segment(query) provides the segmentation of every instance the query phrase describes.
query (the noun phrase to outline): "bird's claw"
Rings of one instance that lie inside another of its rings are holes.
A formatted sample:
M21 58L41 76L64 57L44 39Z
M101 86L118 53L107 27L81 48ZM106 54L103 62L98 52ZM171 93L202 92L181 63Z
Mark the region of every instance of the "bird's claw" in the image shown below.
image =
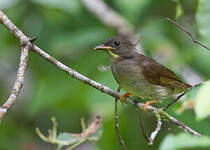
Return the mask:
M149 100L151 101L147 101L143 106L143 110L146 112L147 112L147 108L150 104L160 102L160 100Z
M121 103L124 104L125 102L125 98L130 96L130 93L127 92L121 96L120 99Z

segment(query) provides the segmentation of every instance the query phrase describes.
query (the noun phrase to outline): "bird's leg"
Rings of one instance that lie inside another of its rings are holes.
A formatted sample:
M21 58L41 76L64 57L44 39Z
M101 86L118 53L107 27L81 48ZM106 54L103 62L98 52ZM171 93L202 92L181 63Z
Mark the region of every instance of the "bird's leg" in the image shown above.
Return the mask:
M151 104L156 103L161 101L159 100L150 100L146 102L143 106L143 109L146 113L147 106L149 106Z
M125 102L125 98L130 96L131 94L127 92L120 97L121 104L122 103L123 104Z

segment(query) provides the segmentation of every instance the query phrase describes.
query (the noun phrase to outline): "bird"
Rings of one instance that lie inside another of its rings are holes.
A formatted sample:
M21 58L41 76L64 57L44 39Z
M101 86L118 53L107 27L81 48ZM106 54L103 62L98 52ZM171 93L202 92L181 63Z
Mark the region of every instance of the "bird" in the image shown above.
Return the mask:
M110 38L102 44L95 47L94 50L102 50L106 52L110 58L111 63L111 67L112 73L115 79L121 88L127 92L120 97L121 102L124 103L126 97L133 96L138 97L142 99L146 99L148 101L144 104L143 108L146 112L146 109L150 104L160 102L165 99L172 98L187 90L192 87L190 84L185 83L174 73L166 67L150 57L136 51L136 46L128 36L124 35L118 35Z

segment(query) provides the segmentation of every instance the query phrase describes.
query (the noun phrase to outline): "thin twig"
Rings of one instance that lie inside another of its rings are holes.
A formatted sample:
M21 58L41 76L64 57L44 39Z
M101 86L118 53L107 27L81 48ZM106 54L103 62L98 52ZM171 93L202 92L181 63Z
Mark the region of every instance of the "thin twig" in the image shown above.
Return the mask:
M80 134L77 134L83 138L87 138L89 136L93 134L97 131L101 124L102 120L100 116L96 116L96 117L86 129Z
M24 79L24 74L26 70L27 63L28 57L28 52L30 48L30 45L26 44L28 45L22 46L21 47L21 53L19 65L18 69L17 74L16 80L14 84L13 89L10 94L8 99L7 100L0 108L0 124L1 122L1 121L4 115L7 111L12 105L16 100L18 96L23 85Z
M177 98L176 98L164 107L162 110L165 111L173 104L177 102L180 98L186 94L186 92L181 93Z
M21 52L19 65L15 82L12 90L10 94L8 99L7 100L0 108L0 124L4 115L16 100L19 95L21 89L23 85L24 79L24 74L26 70L27 63L29 50L31 47L31 43L29 38L25 36L24 37L22 33L18 33L21 32L8 18L4 13L0 11L0 24L1 22L4 26L8 27L9 31L13 33L14 36L20 40L21 48ZM20 35L18 38L17 34L21 34Z
M136 45L134 46L138 45L143 38L143 35L141 35L134 45Z
M32 44L36 39L37 41L37 37L33 37L29 39Z
M199 83L193 86L187 90L183 92L179 95L178 96L178 97L168 104L161 110L166 111L166 109L168 109L171 105L175 103L182 97L187 93L194 88L195 88L202 85L204 83Z
M155 138L160 131L161 130L162 122L161 117L157 112L156 116L157 120L157 124L155 129L151 134L149 139L149 143L147 144L152 145Z
M79 146L87 141L86 139L80 141L76 143L75 143L67 148L66 150L73 150Z
M166 121L166 120L175 125L183 129L193 135L197 136L201 136L201 134L195 131L186 125L170 115L164 111L160 109L158 109L154 107L149 105L150 106L147 106L146 110L149 111L155 115L158 113L160 113L161 118L162 116L166 119L162 121ZM140 107L139 108L143 109L144 105L143 103L139 103L133 100L133 103L131 104L138 103L136 104Z
M120 134L119 127L118 112L118 98L115 98L115 119L114 117L115 121L115 128L118 139L124 150L127 150L127 148L124 141L121 136ZM121 88L119 87L118 86L117 92L120 92Z
M111 96L116 98L120 98L122 95L119 93L102 84L95 81L81 74L67 66L62 63L56 59L45 52L37 46L36 45L32 45L31 49L36 53L40 55L41 57L45 59L52 64L57 67L61 70L65 72L72 77L98 90ZM1 10L0 12L0 20L1 24L3 21L3 25L20 41L21 41L24 39L29 39L28 37L24 35L22 31L13 24ZM152 112L154 115L154 110L159 110L159 113L164 114L162 115L167 116L168 121L169 121L177 126L181 127L182 128L188 132L196 136L201 136L201 135L192 129L185 125L184 124L168 114L164 111L163 111L151 106L147 106L146 110ZM134 105L134 100L130 99L131 98L126 98L125 101L127 103ZM145 103L142 103L136 102L140 109L142 109L144 104ZM15 31L14 29L13 27L15 27Z
M80 145L85 142L89 142L98 140L102 132L101 130L100 132L101 122L101 118L100 116L96 116L96 117L87 128L85 126L82 121L81 124L83 128L84 126L84 128L81 133L68 133L70 136L74 137L74 140L66 138L56 138L60 135L57 134L57 123L55 117L51 118L53 124L51 129L48 129L48 135L45 136L40 130L39 128L36 128L36 132L39 137L44 141L52 144L56 144L59 148L59 146L63 147L64 146L68 146L65 148L61 148L66 150L70 150L74 149Z
M192 135L199 136L201 136L201 134L195 131L186 125L175 118L171 116L168 114L167 113L168 119L172 124L173 124L183 129Z
M140 111L137 103L134 102L134 106L135 106L138 118L140 127L141 127L142 134L145 139L149 144L150 140L146 133L146 131L144 127L143 119L142 119Z
M166 18L167 20L174 24L179 28L182 29L185 33L189 35L194 43L196 43L201 46L209 50L210 50L210 48L209 48L198 41L193 35L193 34L186 29L182 26L169 18Z

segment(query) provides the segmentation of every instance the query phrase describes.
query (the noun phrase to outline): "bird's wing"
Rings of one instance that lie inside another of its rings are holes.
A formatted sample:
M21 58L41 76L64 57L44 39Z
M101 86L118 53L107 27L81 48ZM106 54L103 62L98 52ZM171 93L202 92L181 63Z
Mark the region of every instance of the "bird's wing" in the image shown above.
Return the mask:
M149 82L153 84L165 86L170 88L175 89L179 91L178 93L183 91L192 86L190 85L185 83L180 80L174 73L164 66L157 62L151 58L143 55L140 55L139 58L140 60L138 61L142 67L142 72L144 76Z

